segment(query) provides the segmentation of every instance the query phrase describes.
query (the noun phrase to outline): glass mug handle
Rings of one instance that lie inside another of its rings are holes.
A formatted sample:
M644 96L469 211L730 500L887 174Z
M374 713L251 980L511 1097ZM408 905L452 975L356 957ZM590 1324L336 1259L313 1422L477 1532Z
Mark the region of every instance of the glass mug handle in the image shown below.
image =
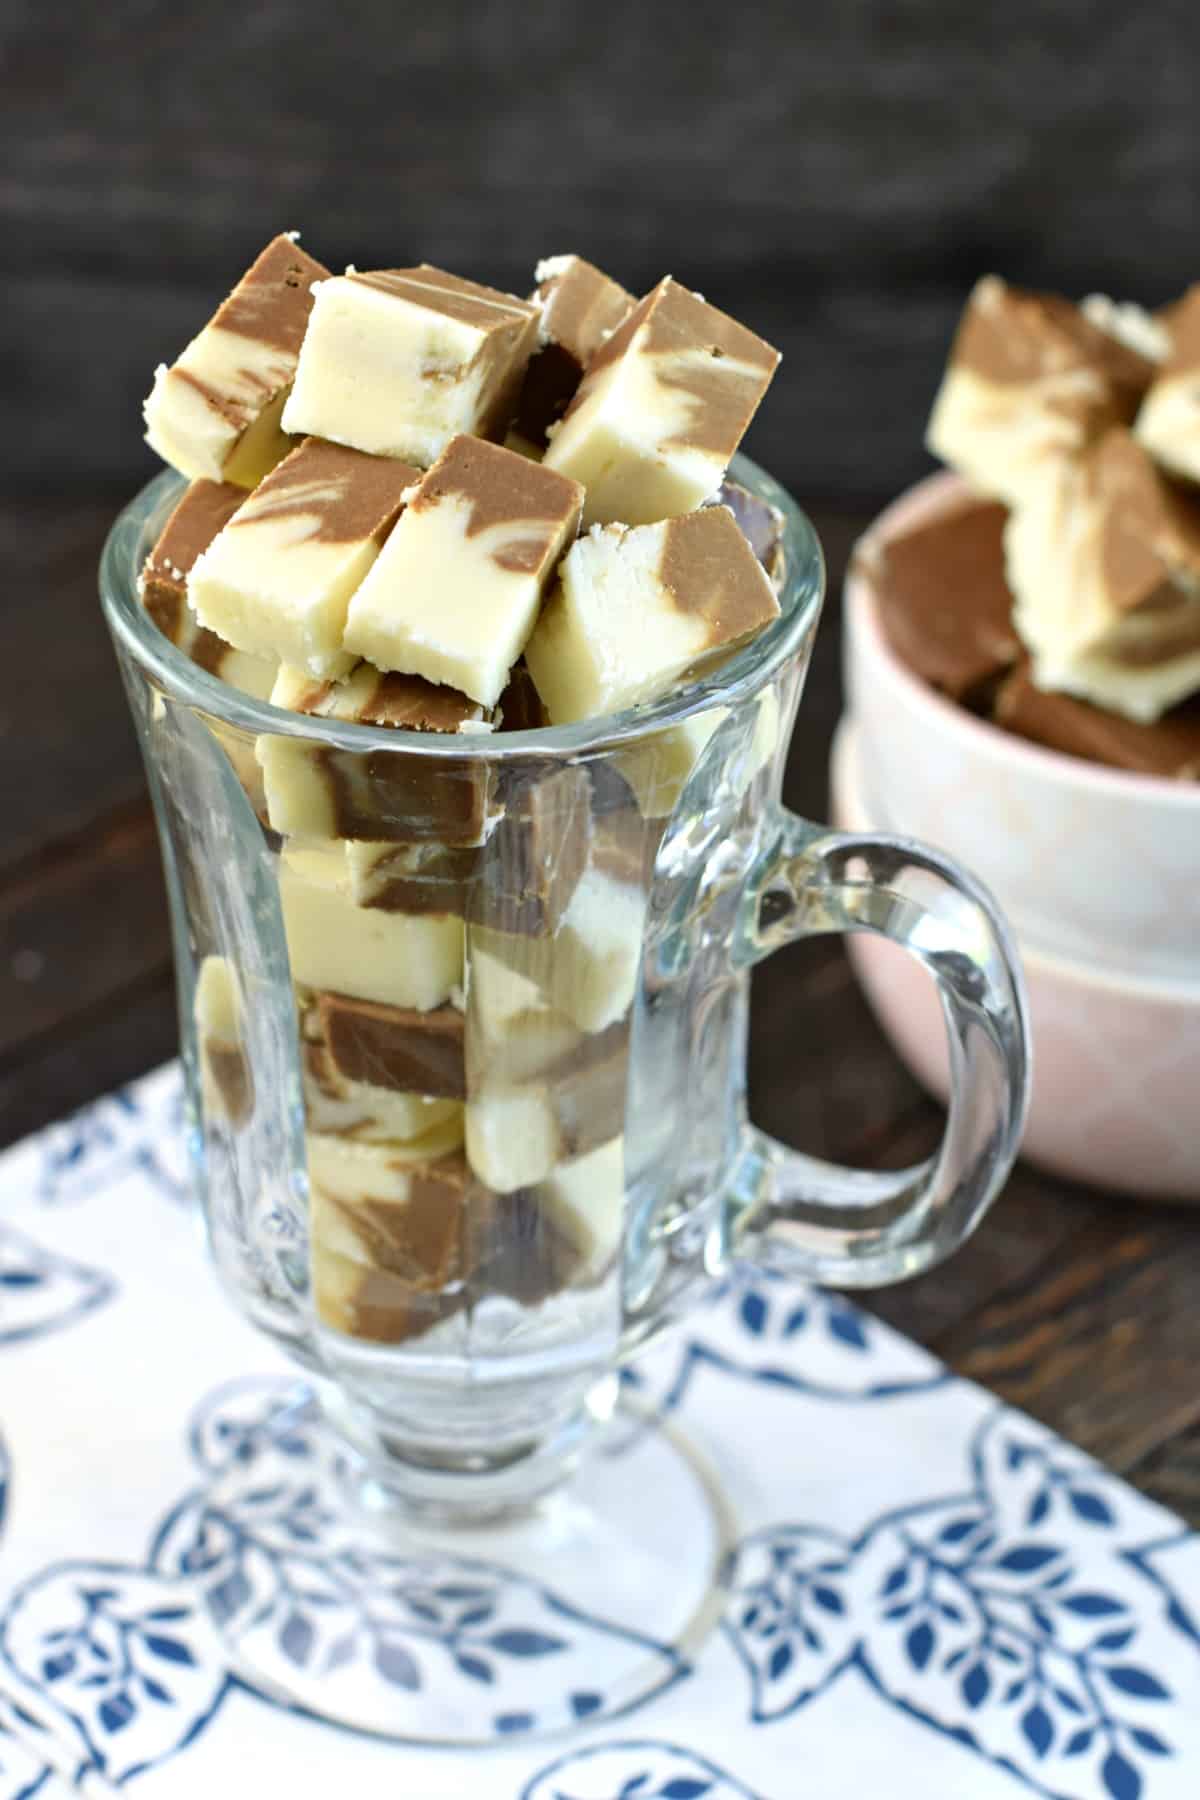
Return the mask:
M852 1171L794 1151L748 1125L730 1194L732 1243L738 1255L785 1273L844 1287L875 1287L914 1275L943 1259L969 1235L1004 1182L1017 1152L1029 1100L1031 1054L1024 987L1015 945L994 901L970 875L928 847L898 837L831 832L776 809L776 830L755 864L743 893L733 943L734 961L741 968L758 962L785 943L829 933L872 932L902 946L925 966L937 985L946 1027L950 1077L948 1116L940 1147L926 1162L900 1172Z

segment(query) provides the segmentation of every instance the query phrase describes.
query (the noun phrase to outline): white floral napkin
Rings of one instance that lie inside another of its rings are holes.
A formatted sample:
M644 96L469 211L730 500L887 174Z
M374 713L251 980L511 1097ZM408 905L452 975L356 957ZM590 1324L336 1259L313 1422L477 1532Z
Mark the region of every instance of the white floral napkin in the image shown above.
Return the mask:
M606 1647L634 1633L493 1566L423 1591L421 1630L408 1636L394 1617L383 1638L342 1588L336 1637L329 1635L330 1515L322 1508L310 1420L289 1367L220 1297L186 1194L177 1069L170 1067L0 1157L0 1799L133 1788L148 1800L287 1791L302 1797L349 1791L416 1800L853 1800L1017 1800L1022 1791L1074 1800L1193 1800L1200 1791L1200 1538L1043 1428L951 1376L923 1351L834 1297L745 1272L635 1369L631 1384L705 1449L738 1522L726 1613L692 1661L654 1640L653 1618L637 1634L662 1664L655 1693L618 1716L606 1682ZM301 1669L321 1650L331 1681L369 1655L374 1678L393 1685L399 1722L424 1682L438 1682L495 1746L470 1752L429 1751L351 1734L277 1703L226 1666L218 1627L252 1604L282 1663ZM520 1739L526 1725L576 1719L567 1738ZM628 1505L653 1506L630 1473Z

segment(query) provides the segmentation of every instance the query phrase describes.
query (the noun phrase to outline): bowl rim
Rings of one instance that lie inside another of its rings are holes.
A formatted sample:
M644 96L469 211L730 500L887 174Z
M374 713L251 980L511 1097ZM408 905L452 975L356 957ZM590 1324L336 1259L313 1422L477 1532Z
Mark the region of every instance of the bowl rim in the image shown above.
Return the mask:
M1189 1015L1200 1014L1200 981L1184 982L1100 964L1045 948L1028 938L1020 922L1007 913L1022 962L1030 974L1114 998L1124 997L1167 1009L1180 1008ZM831 746L830 765L831 814L844 816L839 827L850 831L889 831L892 827L873 819L865 795L861 772L861 741L859 721L847 712L838 720Z
M843 602L847 615L853 610L855 629L862 629L873 654L888 666L889 672L913 704L925 707L943 728L960 735L968 745L1025 767L1029 774L1128 801L1138 798L1187 809L1200 807L1200 784L1109 767L1027 741L967 711L937 692L912 671L892 649L879 621L877 601L859 560L863 548L922 516L929 516L952 499L972 493L969 484L953 470L939 470L908 486L875 516L854 545L843 585Z

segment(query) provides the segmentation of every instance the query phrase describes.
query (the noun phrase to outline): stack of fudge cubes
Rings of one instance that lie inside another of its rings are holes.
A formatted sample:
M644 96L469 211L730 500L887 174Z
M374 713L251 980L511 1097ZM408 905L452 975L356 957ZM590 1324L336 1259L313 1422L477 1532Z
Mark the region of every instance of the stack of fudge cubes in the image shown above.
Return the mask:
M306 1101L312 1274L318 1315L328 1328L371 1343L398 1344L495 1302L526 1307L603 1280L618 1250L624 1189L623 1124L630 1021L649 875L668 816L714 721L689 722L602 760L481 757L480 737L601 717L665 695L753 638L778 616L779 518L725 476L725 470L780 360L768 344L668 276L639 301L578 256L547 259L526 301L427 266L333 276L286 234L272 241L176 363L159 369L145 408L148 442L190 482L143 567L140 598L162 633L211 674L298 717L426 733L438 755L376 754L285 731L263 735L234 765L277 851ZM202 964L196 1000L208 1105L236 1130L255 1106L234 969L216 954Z
M883 623L898 653L933 685L1006 729L1049 747L1134 772L1184 779L1200 779L1200 286L1155 314L1096 295L1077 305L1062 296L1021 291L992 274L978 282L967 304L929 422L928 448L964 477L972 491L938 517L892 537L873 567Z

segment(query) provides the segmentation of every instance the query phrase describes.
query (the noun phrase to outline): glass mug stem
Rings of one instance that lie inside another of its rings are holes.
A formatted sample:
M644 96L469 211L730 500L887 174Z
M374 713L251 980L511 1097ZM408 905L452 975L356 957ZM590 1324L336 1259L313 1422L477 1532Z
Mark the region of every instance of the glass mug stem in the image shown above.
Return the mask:
M994 902L979 882L928 847L895 836L833 833L780 810L744 891L732 949L734 964L752 966L786 943L829 934L867 932L886 938L920 960L937 985L946 1028L950 1086L946 1127L938 1150L922 1164L897 1172L852 1171L797 1152L748 1125L727 1198L727 1234L737 1253L783 1273L845 1287L874 1287L916 1275L949 1255L975 1227L1009 1172L1023 1130L1030 1085L1030 1051L1024 991L1015 944Z

